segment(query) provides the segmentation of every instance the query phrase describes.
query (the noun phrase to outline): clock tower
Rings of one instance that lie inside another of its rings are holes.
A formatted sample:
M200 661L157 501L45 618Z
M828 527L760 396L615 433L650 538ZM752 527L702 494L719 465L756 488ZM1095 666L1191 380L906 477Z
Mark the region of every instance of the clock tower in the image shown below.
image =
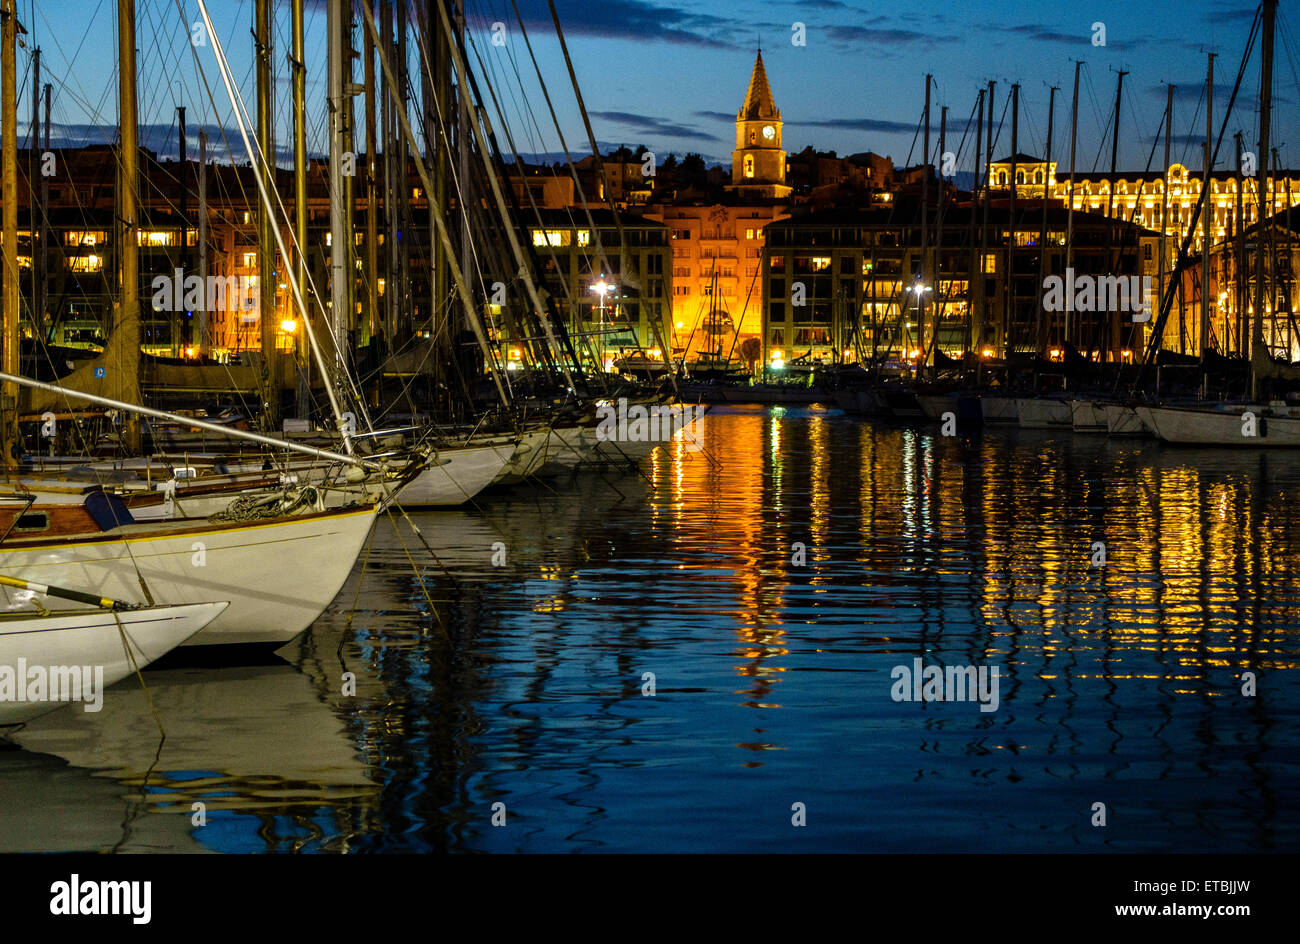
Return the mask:
M774 104L760 50L757 55L744 104L738 112L736 121L737 139L733 156L731 188L746 196L778 198L788 197L793 188L786 186L786 155L782 145L782 125L781 114Z

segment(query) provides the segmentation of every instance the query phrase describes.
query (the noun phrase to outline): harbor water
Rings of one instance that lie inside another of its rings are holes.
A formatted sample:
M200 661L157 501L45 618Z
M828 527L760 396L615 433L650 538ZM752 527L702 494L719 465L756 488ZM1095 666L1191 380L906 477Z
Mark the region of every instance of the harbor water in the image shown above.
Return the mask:
M998 429L957 431L862 420L831 408L717 407L699 424L705 451L659 450L635 472L609 472L480 495L468 509L382 518L344 590L313 629L267 665L153 670L108 690L101 713L66 708L29 724L0 749L0 850L258 852L796 852L1228 852L1300 850L1300 477L1292 451L1176 449L1149 440ZM961 695L947 683L966 671L983 682ZM920 682L933 665L946 686L926 696Z

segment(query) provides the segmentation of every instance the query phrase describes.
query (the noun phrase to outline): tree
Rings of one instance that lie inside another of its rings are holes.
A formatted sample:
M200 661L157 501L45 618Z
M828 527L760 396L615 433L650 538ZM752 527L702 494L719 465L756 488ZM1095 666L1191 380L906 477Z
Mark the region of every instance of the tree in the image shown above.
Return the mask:
M740 353L742 358L747 365L751 373L755 370L762 353L762 345L760 339L755 337L749 337L743 341L740 347Z

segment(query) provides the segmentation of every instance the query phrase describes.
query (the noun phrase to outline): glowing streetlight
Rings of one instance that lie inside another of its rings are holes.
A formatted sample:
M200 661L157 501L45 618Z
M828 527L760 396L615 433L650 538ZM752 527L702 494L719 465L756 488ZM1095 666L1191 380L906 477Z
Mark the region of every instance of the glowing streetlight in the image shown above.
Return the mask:
M604 321L605 299L607 294L613 292L616 286L605 281L602 274L601 280L591 286L591 290L599 295L600 299L599 310L600 311L598 329L598 346L599 358L606 371L612 367L612 362L604 357L604 333L603 329Z

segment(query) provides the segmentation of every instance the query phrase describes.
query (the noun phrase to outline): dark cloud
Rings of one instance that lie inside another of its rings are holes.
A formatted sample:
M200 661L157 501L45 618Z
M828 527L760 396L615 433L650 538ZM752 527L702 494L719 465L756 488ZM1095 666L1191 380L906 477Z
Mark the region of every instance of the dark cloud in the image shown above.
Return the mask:
M805 121L787 121L790 126L825 128L840 130L865 131L888 133L902 133L916 131L917 124L877 119L855 118L842 118Z
M924 45L959 42L960 37L916 30L880 27L870 26L833 26L826 29L832 41L842 44L854 44L867 43L879 46L916 45ZM883 24L884 18L878 17L870 22Z
M716 141L721 140L715 135L701 131L692 126L673 122L665 119L631 113L616 111L590 111L590 115L594 118L622 125L650 135L708 141Z
M1257 12L1257 5L1242 7L1234 3L1219 2L1214 4L1213 9L1202 14L1202 19L1210 23L1235 22L1252 22Z
M1066 32L1041 24L983 24L982 28L1015 36L1020 41L1033 41L1076 46L1081 45L1092 47L1093 32L1090 23L1083 23L1077 32ZM1106 46L1097 48L1117 49L1122 50L1141 45L1151 40L1115 37L1108 27L1106 37Z
M731 123L736 120L736 114L734 113L704 110L698 110L692 113L696 116Z
M247 164L249 160L237 126L226 127L210 124L201 125L187 124L188 157L197 161L200 130L206 132L208 137L208 158L211 162ZM75 148L99 145L115 145L120 141L116 125L105 125L70 123L51 123L50 140L52 149ZM160 160L174 160L177 156L177 124L146 123L138 126L138 137L141 147L154 152ZM293 159L292 141L278 141L276 159L279 165L291 164ZM309 149L309 157L324 156Z
M640 42L662 42L681 45L713 47L730 47L734 45L737 23L732 18L658 4L649 0L556 0L556 7L566 36L581 36L612 39L631 39ZM520 0L520 12L528 30L544 34L553 33L554 27L547 4L538 0ZM517 28L517 22L512 17L507 23L507 29ZM488 28L488 21L474 23L479 28Z

